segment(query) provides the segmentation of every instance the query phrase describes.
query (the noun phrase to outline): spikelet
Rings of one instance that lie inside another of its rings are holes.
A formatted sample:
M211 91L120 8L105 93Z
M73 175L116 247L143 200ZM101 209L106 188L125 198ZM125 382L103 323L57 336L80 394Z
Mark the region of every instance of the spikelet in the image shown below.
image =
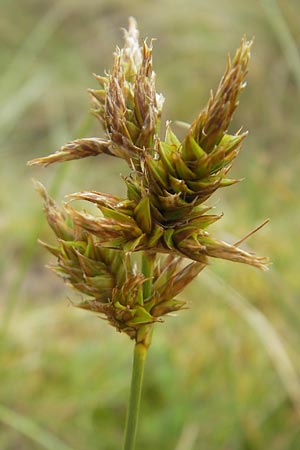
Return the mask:
M129 24L129 30L125 32L125 44L123 49L116 49L114 56L114 63L112 71L107 77L96 77L100 85L100 90L90 90L94 104L94 114L99 118L112 142L117 146L128 150L134 161L146 150L152 151L154 144L154 139L158 129L163 102L163 97L157 94L155 88L155 75L152 68L152 41L149 46L146 40L139 47L138 34L135 21L131 18Z
M28 162L28 165L42 165L47 166L50 164L57 162L63 162L72 160L79 159L91 156L96 156L103 153L113 156L122 157L122 152L115 149L110 141L106 141L102 139L96 138L85 138L72 141L61 147L59 151L52 154L48 156L34 159Z

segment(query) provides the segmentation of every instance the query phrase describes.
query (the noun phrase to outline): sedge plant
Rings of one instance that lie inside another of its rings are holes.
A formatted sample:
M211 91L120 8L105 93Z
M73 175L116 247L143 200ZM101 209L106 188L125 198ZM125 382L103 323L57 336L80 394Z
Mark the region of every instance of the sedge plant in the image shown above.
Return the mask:
M163 317L186 307L186 302L177 296L208 265L211 258L219 258L247 264L265 270L269 260L239 248L241 241L234 245L219 240L208 231L210 225L220 219L220 215L213 214L205 203L217 189L233 185L240 180L228 178L228 173L242 145L247 133L228 134L228 129L241 92L244 88L252 42L243 39L233 58L228 57L225 72L215 93L211 93L208 103L189 127L185 137L181 140L173 133L171 123L167 121L164 139L160 138L160 122L164 97L155 90L155 76L152 66L152 41L140 41L135 19L130 18L129 29L124 31L124 47L115 50L112 70L103 76L94 75L100 87L89 90L94 107L92 111L105 129L106 139L96 137L79 139L68 143L54 154L33 160L29 164L45 165L104 154L123 159L129 168L128 173L123 179L128 194L124 198L94 190L74 193L68 196L68 201L60 207L38 182L37 187L44 200L46 217L57 239L56 245L42 244L56 257L57 263L51 268L71 286L84 295L84 299L75 305L99 315L120 332L127 334L134 344L133 370L123 450L133 450L135 445L145 359L151 341L154 325L163 321ZM99 209L97 214L74 208L73 201L78 199L93 203Z

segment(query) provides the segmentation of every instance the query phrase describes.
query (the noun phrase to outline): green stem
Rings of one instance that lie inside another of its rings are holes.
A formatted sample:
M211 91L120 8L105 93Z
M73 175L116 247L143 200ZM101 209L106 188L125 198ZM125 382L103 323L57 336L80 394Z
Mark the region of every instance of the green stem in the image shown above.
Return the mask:
M141 397L142 386L144 369L147 352L151 342L153 329L153 325L145 325L138 330L136 338L136 343L134 349L134 354L132 372L131 386L125 431L124 450L134 450L137 432L139 414ZM146 279L143 286L143 290L141 294L141 303L151 297L154 266L156 257L156 254L144 252L142 256L142 272Z
M143 378L144 368L148 347L144 342L139 342L135 344L134 351L134 355L132 373L131 387L125 432L124 450L135 450L135 445L139 413L141 396L142 384Z

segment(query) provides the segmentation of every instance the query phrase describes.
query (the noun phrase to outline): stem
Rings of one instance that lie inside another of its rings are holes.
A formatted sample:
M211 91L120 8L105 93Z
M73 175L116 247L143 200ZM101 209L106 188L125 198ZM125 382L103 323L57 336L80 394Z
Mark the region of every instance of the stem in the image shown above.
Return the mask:
M142 385L145 361L147 353L148 347L144 342L139 342L135 344L134 351L134 355L132 373L131 387L129 403L126 422L125 435L124 450L135 450L135 445L137 430L138 420L140 405Z
M145 325L140 327L137 333L136 342L134 349L134 356L133 361L131 385L129 402L127 414L124 445L124 450L135 450L135 445L137 432L142 386L145 362L147 354L147 352L151 342L153 329L153 325ZM151 298L154 264L155 264L156 254L144 252L142 256L142 272L146 279L143 286L143 290L141 294L141 299L142 305L146 299Z

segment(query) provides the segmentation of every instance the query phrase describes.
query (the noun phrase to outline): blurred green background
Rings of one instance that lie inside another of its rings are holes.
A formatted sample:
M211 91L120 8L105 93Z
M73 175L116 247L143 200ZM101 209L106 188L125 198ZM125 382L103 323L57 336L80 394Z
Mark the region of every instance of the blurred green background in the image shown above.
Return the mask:
M56 150L70 138L103 134L94 119L88 120L89 103L86 88L97 86L91 75L110 68L115 44L122 45L121 27L126 27L129 14L135 16L143 37L155 37L154 66L157 76L157 90L166 96L164 119L191 121L205 104L211 88L215 89L224 70L227 52L233 53L243 35L255 36L247 86L230 130L235 131L242 125L251 132L233 169L233 175L246 180L213 196L217 210L226 214L214 229L218 237L234 242L267 217L271 218L270 224L247 242L247 247L271 258L273 265L268 273L228 262L214 261L182 296L189 302L191 308L157 326L146 369L141 419L137 450L263 450L300 450L300 337L299 184L300 16L300 0L255 0L248 2L233 0L151 0L59 0L2 0L0 8L0 103L0 174L1 295L0 394L0 448L4 450L119 450L121 446L130 377L132 342L89 313L71 308L69 299L79 298L44 267L52 258L36 244L37 238L51 239L42 212L41 202L32 186L31 177L41 180L59 201L68 193L86 189L122 194L124 189L118 174L126 174L126 167L118 160L100 157L48 168L28 168L25 161Z

